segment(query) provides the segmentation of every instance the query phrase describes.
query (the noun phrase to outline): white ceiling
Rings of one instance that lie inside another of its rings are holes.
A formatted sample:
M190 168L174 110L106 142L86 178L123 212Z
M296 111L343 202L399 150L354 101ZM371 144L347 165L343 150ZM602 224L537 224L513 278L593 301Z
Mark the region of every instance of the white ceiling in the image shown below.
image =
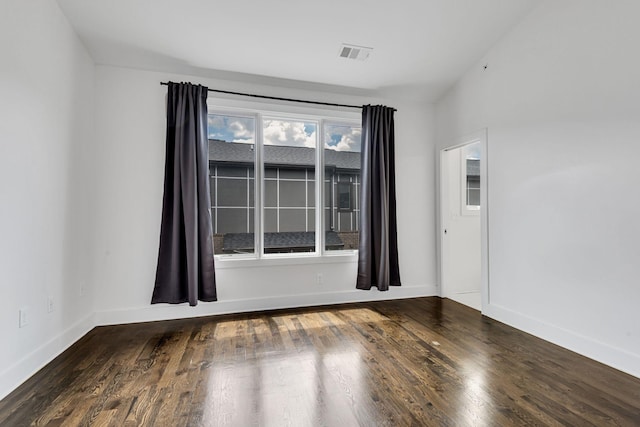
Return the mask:
M189 71L227 78L235 76L257 76L354 88L373 92L396 91L415 91L434 101L451 85L503 35L526 15L539 0L405 0L383 1L361 0L225 0L57 0L61 8L97 63L179 73ZM374 48L370 58L364 62L343 59L337 55L342 42Z

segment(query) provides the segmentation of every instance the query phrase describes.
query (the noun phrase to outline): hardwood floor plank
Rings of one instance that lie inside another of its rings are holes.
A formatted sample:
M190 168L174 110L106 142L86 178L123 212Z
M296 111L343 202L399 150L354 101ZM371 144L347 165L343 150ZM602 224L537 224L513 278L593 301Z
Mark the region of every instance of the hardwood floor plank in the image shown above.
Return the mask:
M640 425L640 380L490 319L455 302L434 297L264 312L96 328L0 402L0 425L5 426L299 426L634 426Z

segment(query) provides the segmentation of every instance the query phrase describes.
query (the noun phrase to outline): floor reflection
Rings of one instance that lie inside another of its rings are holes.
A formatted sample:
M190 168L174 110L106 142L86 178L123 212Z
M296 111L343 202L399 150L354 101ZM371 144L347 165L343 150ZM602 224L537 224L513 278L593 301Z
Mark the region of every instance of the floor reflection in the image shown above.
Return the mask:
M483 317L460 304L435 297L321 308L301 309L97 328L0 403L0 425L50 425L213 426L410 426L637 425L640 418L640 380Z
M208 368L206 402L206 410L203 414L204 424L242 426L256 425L273 426L358 425L357 421L352 414L353 409L371 410L360 403L358 396L368 394L361 380L363 370L361 356L358 346L346 339L339 330L346 323L331 313L315 313L304 316L273 316L271 325L263 319L228 321L219 323L214 333L214 361ZM372 321L381 319L369 310L350 311L349 315ZM306 331L314 329L314 323L316 328L312 338ZM251 330L251 339L243 338ZM331 326L319 326L328 321Z

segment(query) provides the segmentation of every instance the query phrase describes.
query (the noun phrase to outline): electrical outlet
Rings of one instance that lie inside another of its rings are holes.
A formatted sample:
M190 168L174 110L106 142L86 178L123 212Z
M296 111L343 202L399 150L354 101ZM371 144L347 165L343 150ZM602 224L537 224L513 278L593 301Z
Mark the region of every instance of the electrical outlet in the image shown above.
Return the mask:
M322 285L323 283L323 274L321 273L317 273L317 276L316 281L317 285Z
M24 307L19 309L19 327L22 328L28 325L29 321L28 314L28 308Z
M49 313L51 313L55 310L54 301L53 297L48 297L47 302L47 312Z

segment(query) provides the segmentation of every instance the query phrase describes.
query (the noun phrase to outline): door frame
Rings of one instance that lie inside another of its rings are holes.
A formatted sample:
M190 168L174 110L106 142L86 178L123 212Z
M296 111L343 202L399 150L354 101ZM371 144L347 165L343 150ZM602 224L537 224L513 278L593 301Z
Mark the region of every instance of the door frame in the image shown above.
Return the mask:
M481 287L480 291L482 312L486 310L490 303L489 245L489 213L488 194L489 190L488 169L489 158L488 137L488 130L485 128L457 139L452 144L440 149L439 157L438 190L438 230L439 234L437 251L438 255L438 281L440 297L444 297L446 286L446 276L444 271L445 259L444 243L445 231L444 224L448 209L444 202L448 197L448 171L445 165L446 152L455 149L474 143L479 142L481 147L480 176L480 205L481 241Z

